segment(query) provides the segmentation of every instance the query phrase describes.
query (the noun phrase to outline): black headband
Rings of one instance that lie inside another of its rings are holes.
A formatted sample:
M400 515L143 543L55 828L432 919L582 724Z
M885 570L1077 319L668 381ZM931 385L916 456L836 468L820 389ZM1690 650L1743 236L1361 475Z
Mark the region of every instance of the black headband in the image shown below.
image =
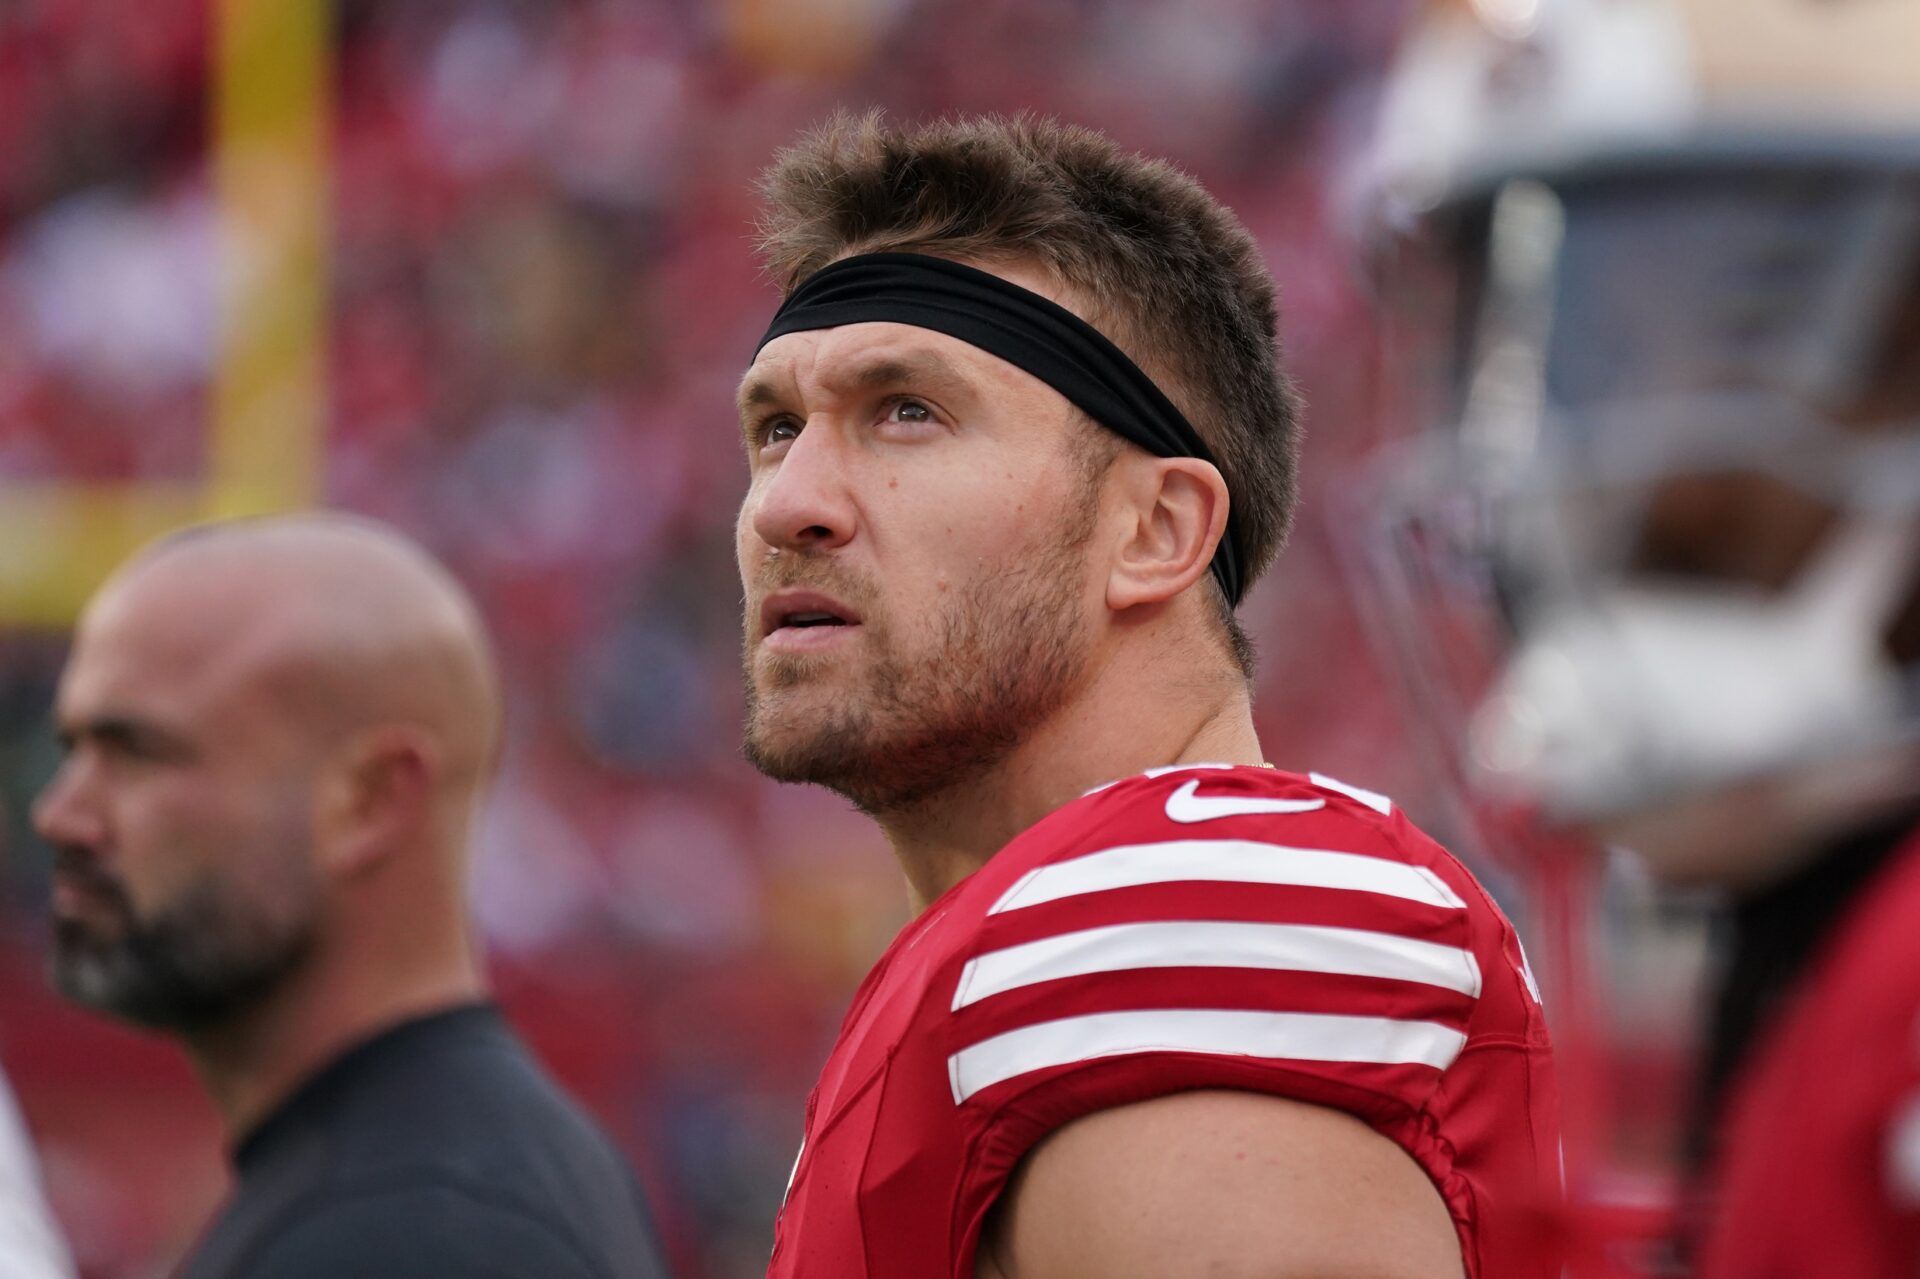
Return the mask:
M759 344L790 333L884 320L942 332L1009 362L1047 383L1100 424L1160 457L1191 457L1213 463L1212 455L1193 427L1153 381L1103 334L1058 304L993 274L942 258L908 253L872 253L840 260L807 277L782 304ZM1244 577L1235 544L1232 510L1211 566L1231 607L1239 605Z

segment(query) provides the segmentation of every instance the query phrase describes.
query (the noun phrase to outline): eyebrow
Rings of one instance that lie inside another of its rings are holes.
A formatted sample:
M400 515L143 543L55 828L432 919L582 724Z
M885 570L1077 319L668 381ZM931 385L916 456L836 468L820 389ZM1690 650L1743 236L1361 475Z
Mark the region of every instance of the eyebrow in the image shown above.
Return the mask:
M754 410L773 406L782 402L783 396L774 382L766 377L749 376L742 384L737 394L739 425L743 442L751 455L753 447Z
M63 750L70 751L83 741L91 741L111 747L172 758L187 758L196 753L190 742L150 721L131 714L110 713L84 719L74 723L56 723L56 736Z
M903 357L884 357L857 369L849 380L861 389L874 390L911 383L932 384L938 386L965 386L967 381L950 361L936 352L926 351Z
M843 377L847 385L861 390L872 391L911 385L922 385L937 390L965 390L971 382L952 361L935 351L921 351L899 356L883 356L857 366ZM743 433L750 431L749 410L777 406L786 399L778 381L771 377L750 375L742 382L737 396Z

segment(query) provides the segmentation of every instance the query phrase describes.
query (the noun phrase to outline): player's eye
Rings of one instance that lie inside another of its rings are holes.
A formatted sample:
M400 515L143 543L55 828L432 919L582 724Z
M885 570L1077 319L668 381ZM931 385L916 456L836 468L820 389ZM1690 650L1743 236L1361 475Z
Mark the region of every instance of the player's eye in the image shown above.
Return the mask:
M776 444L789 443L799 435L802 428L799 422L789 416L778 416L767 419L755 429L755 438L759 446L763 448Z
M906 398L899 398L892 402L887 412L889 420L915 424L929 423L935 421L935 415L929 407L917 400Z

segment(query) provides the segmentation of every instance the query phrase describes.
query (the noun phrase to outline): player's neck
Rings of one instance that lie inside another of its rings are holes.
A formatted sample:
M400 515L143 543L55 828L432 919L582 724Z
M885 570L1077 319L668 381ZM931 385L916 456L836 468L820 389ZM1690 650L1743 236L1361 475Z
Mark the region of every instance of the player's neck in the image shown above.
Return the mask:
M486 985L471 947L466 943L463 922L449 921L449 928L422 927L409 941L390 948L370 943L364 935L329 946L324 939L311 957L255 1009L220 1026L185 1037L186 1048L223 1119L231 1140L237 1143L322 1069L354 1046L404 1021L486 998ZM422 944L427 932L442 932L442 944Z
M1078 698L1033 732L995 768L905 810L877 814L908 880L916 912L985 864L1005 844L1045 816L1096 787L1158 767L1203 762L1258 764L1263 758L1245 685L1232 677L1204 683L1175 679L1124 680L1112 666L1104 678L1095 678Z

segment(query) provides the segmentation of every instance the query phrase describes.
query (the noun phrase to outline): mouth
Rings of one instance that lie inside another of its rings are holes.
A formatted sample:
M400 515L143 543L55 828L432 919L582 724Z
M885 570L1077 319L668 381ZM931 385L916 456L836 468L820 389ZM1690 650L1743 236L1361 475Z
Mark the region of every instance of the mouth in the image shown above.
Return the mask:
M784 651L806 651L828 647L848 638L862 626L860 616L845 604L825 594L805 591L780 591L768 596L760 606L762 645Z
M51 878L51 908L55 920L74 921L89 919L116 918L124 912L125 896L116 886L105 882L95 876L56 873Z

